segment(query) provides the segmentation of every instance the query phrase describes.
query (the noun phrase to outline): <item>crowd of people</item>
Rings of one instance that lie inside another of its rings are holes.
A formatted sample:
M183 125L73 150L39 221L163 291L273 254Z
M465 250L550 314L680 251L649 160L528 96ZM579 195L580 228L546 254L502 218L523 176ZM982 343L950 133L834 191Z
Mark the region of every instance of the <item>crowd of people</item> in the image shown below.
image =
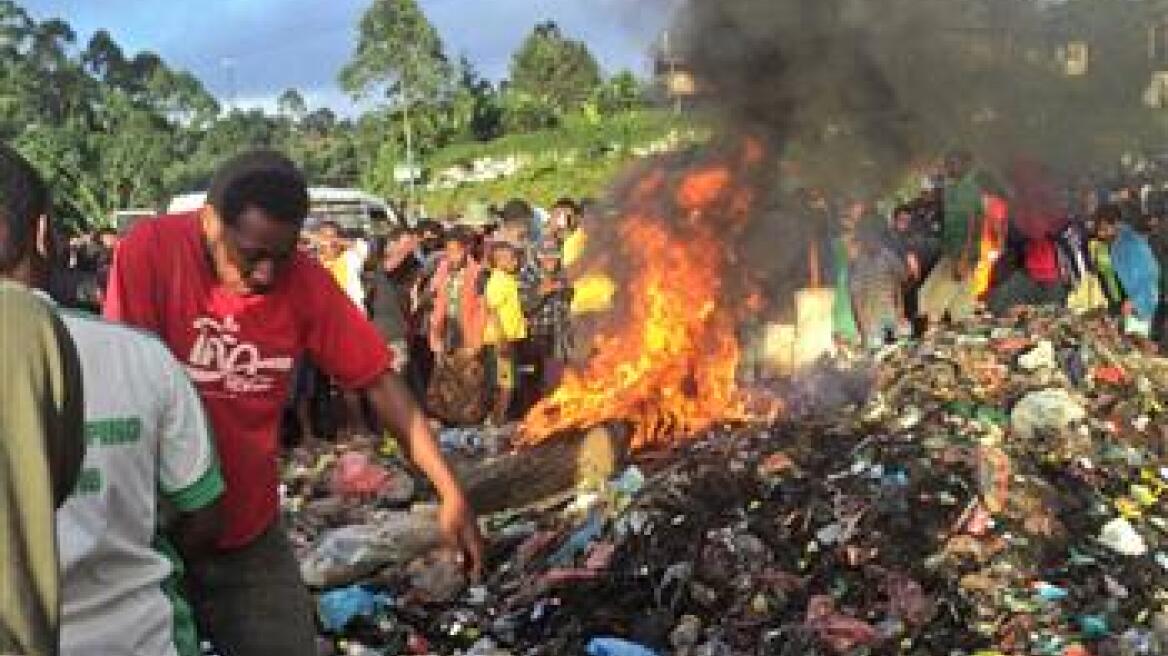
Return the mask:
M310 216L305 177L285 156L267 151L250 152L222 165L200 210L143 221L123 236L108 230L63 241L51 214L51 191L27 160L0 146L0 526L0 653L195 655L202 637L228 656L315 654L315 612L279 516L279 456L289 438L309 442L371 434L392 440L434 486L444 535L472 573L481 572L483 553L476 517L436 440L434 423L502 426L520 417L555 385L579 351L573 286L567 272L585 247L581 203L565 197L546 213L517 198L495 208L476 202L448 220L393 226L382 235ZM820 218L812 247L812 279L836 284L834 327L838 340L873 348L987 311L1001 314L1023 305L1055 304L1077 312L1108 312L1151 352L1167 341L1164 263L1168 253L1168 187L1155 174L1077 195L1072 203L1050 203L1021 173L999 186L960 151L946 158L943 174L925 176L918 195L882 214L870 198L851 199L834 220L824 193L804 191L805 208Z
M382 236L372 236L358 228L345 229L333 220L309 221L300 245L330 273L351 301L372 320L393 352L395 365L431 416L448 424L486 424L498 427L514 421L555 385L575 347L571 308L573 292L564 265L579 255L582 234L579 224L581 209L577 201L564 197L545 214L518 198L496 209L477 202L446 221L424 220L413 226L395 226ZM320 374L310 359L299 363L296 390L290 402L291 433L308 442L327 437L381 433L358 395L341 390Z
M1143 343L1149 351L1168 345L1166 270L1168 266L1168 176L1154 169L1108 184L1099 184L1065 193L1048 184L1035 182L1033 173L1022 166L1004 186L978 168L968 153L956 152L946 157L943 173L923 177L918 195L881 216L869 199L857 199L845 208L835 243L834 275L837 288L834 328L839 341L876 347L891 339L919 335L947 321L960 322L983 310L1001 316L1020 306L1054 305L1077 313L1101 312L1113 315L1124 332Z

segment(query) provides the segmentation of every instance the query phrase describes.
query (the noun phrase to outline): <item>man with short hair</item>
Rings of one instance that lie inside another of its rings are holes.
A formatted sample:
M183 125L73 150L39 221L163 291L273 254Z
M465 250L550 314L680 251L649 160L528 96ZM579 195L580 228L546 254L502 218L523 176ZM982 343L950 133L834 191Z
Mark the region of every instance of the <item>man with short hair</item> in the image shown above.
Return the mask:
M564 266L571 266L578 260L582 254L585 243L585 235L580 226L580 218L581 210L580 205L570 198L561 198L552 208L550 220L550 228L551 234L560 245Z
M481 539L473 511L438 448L424 414L392 370L392 354L375 328L321 267L296 248L308 208L307 184L300 170L283 155L268 150L243 154L224 165L213 179L205 208L141 223L124 238L116 255L105 309L106 315L157 333L183 363L207 406L228 488L223 503L225 526L215 554L191 564L190 589L201 624L219 649L233 656L268 654L295 656L315 654L314 608L279 517L278 426L294 360L305 354L345 388L364 392L381 422L397 436L410 458L432 482L441 502L440 525L449 543L463 553L468 567L477 573L481 567Z
M182 566L168 538L159 534L164 505L174 511L166 519L181 553L189 556L213 546L220 523L216 502L224 488L200 400L183 371L161 342L144 334L88 314L64 312L64 322L79 350L85 394L85 436L88 446L78 484L57 514L62 590L61 652L71 656L131 653L143 656L198 656L198 643L189 610L177 592ZM26 254L32 264L6 276L44 293L55 254L53 248L36 248ZM48 230L48 203L26 218L29 230ZM27 177L29 186L44 185L30 167L8 174Z
M553 239L548 238L541 246L537 256L539 263L538 276L521 281L524 314L527 318L531 349L536 366L535 380L537 384L531 406L541 396L555 388L559 383L566 365L575 349L570 310L573 291L562 266L562 257L559 244ZM521 407L529 407L528 403L521 403Z
M78 356L71 338L51 307L16 280L48 274L43 259L33 255L53 248L45 215L49 204L47 189L26 162L8 146L0 146L0 654L57 655L60 612L60 594L54 514L76 484L85 452L83 430L83 394Z

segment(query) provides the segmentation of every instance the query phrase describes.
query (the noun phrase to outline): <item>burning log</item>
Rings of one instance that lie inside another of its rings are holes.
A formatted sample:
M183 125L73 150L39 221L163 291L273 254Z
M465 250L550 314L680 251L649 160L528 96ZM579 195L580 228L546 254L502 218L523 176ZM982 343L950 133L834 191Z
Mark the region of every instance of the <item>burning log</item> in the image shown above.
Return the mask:
M476 462L456 463L455 468L477 513L488 513L523 507L580 485L598 485L611 478L623 465L628 455L630 431L628 425L620 422L609 422L587 430L569 431L533 447Z

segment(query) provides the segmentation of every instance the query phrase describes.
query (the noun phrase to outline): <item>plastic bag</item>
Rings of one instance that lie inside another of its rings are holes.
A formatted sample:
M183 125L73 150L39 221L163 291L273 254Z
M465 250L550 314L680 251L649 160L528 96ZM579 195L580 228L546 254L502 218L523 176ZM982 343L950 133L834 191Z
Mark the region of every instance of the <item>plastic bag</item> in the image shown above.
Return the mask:
M1128 556L1144 556L1148 551L1147 545L1142 537L1125 518L1116 518L1109 522L1102 528L1099 540L1103 545L1120 554Z
M410 580L410 597L422 603L433 604L441 604L453 602L466 587L467 580L464 568L458 559L458 554L445 550L437 550L413 561L405 568Z
M381 515L372 523L347 526L326 532L316 546L301 562L301 574L306 584L312 587L331 588L351 584L390 564L404 564L436 548L441 542L436 510L432 506L405 512L394 512Z
M336 496L376 496L389 486L390 472L369 458L368 453L350 452L340 456L333 471L332 479L329 479L328 486Z
M657 656L656 652L642 645L629 641L617 638L601 637L590 640L586 647L586 653L590 656Z
M1086 410L1064 389L1049 389L1030 393L1021 399L1015 407L1011 415L1011 426L1015 436L1027 439L1033 439L1039 431L1059 431L1086 418Z
M324 593L320 598L318 604L318 613L324 628L331 632L342 632L354 618L361 617L372 618L379 612L390 605L392 600L388 596L376 594L361 586L351 586Z
M1033 349L1020 356L1018 360L1019 365L1023 370L1032 372L1042 369L1053 369L1057 368L1056 355L1052 343L1047 340L1043 340Z

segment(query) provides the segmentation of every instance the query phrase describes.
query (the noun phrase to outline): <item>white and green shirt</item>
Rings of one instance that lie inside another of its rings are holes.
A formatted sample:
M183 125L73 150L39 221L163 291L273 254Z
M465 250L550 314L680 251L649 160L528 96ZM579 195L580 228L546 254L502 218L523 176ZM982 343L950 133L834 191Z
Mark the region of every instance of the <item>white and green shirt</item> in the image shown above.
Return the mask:
M87 315L64 312L62 316L79 352L83 371L87 450L77 488L57 514L62 586L61 655L68 656L131 654L138 656L186 656L199 653L191 613L178 594L182 568L174 552L159 536L163 518L172 509L186 513L206 507L222 494L224 487L202 403L183 369L161 342L146 334Z

